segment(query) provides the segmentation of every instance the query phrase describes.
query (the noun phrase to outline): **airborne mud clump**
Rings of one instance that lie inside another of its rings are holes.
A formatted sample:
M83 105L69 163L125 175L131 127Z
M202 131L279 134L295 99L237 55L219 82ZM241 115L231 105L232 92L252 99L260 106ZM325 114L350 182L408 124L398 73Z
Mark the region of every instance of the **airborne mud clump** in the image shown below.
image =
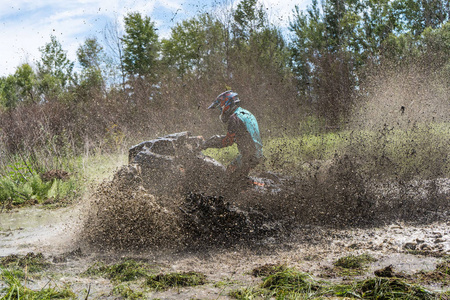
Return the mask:
M112 182L104 182L97 190L90 205L89 214L86 218L84 227L81 234L86 243L99 247L109 249L134 249L168 247L172 246L178 242L180 238L180 233L179 219L174 209L169 208L176 203L174 203L169 206L164 205L162 199L156 197L143 190L135 190L125 188Z

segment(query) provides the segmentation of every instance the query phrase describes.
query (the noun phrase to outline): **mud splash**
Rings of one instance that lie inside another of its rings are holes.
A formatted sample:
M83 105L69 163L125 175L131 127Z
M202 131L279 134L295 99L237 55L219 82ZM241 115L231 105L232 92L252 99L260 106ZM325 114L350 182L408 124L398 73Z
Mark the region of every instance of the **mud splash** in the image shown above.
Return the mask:
M184 195L179 193L154 195L139 184L124 184L123 177L117 182L117 176L112 181L103 183L93 196L80 235L80 243L89 247L121 251L169 249L182 252L190 249L210 247L217 248L238 245L265 247L271 243L283 244L295 230L315 226L320 226L331 229L352 229L376 227L402 221L408 224L429 224L433 222L447 220L449 211L450 180L441 178L429 180L402 182L375 182L362 180L353 167L352 162L344 157L337 160L329 167L327 176L308 180L291 179L285 182L286 191L274 195L253 193L249 191L243 191L233 198L227 198L197 194ZM426 246L417 244L409 250L427 250Z

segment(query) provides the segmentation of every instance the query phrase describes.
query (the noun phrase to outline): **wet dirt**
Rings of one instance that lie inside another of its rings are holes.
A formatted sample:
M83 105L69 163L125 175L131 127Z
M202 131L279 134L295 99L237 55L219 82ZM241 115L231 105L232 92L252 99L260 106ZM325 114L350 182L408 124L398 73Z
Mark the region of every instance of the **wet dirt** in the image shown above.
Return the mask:
M67 284L81 297L85 297L88 290L90 299L114 299L118 297L112 294L114 285L110 280L99 277L88 277L80 275L90 266L99 260L110 264L128 258L145 261L153 265L156 273L196 271L207 275L208 284L202 286L178 288L160 292L146 291L146 298L175 299L229 299L228 291L241 287L260 284L260 280L251 274L253 269L269 264L284 265L329 281L349 280L344 276L330 273L334 262L341 257L366 253L371 255L377 260L369 264L368 269L358 277L363 278L373 276L374 271L391 265L396 272L413 273L432 270L446 257L450 256L450 222L442 222L425 225L410 225L402 223L393 223L385 226L365 228L335 229L324 226L303 226L293 229L289 238L268 237L260 240L258 247L249 247L243 244L192 251L181 251L177 249L141 249L137 251L93 251L76 244L81 216L86 208L85 204L77 204L70 207L51 210L37 208L27 208L0 214L0 256L41 252L52 264L43 277L29 283L30 287L41 288L51 280L55 284L61 286ZM428 287L439 292L450 287L429 282Z
M39 252L56 254L60 252L64 252L68 245L72 245L75 231L74 226L79 223L80 211L80 207L74 206L56 209L45 209L38 206L33 207L28 207L6 211L0 213L0 256L6 256L12 254L25 254L29 252Z

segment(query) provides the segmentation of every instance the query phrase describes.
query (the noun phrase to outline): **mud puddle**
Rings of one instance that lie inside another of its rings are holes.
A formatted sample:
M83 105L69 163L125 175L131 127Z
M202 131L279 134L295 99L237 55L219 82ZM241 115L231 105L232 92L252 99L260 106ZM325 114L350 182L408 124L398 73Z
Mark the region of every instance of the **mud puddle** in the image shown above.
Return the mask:
M32 207L22 208L18 210L7 211L0 213L0 256L6 256L12 254L25 254L29 252L40 252L54 254L60 253L72 243L74 237L75 229L80 211L79 207L74 206L72 207L53 209L45 209L37 207Z
M176 299L198 298L203 299L230 299L228 291L242 287L260 284L260 279L250 275L253 269L269 264L284 265L326 280L335 281L348 280L348 276L336 273L333 269L333 263L341 257L350 255L369 254L375 258L364 272L353 278L363 278L373 276L374 271L391 265L396 271L411 274L421 271L432 271L441 260L450 255L450 223L435 223L427 225L413 226L397 223L376 228L341 230L323 227L307 227L297 228L289 240L264 239L259 247L234 246L217 250L210 249L205 251L181 252L170 249L115 253L98 251L94 253L74 243L74 238L77 232L77 224L82 208L78 206L49 210L37 208L28 208L0 214L0 258L11 254L42 253L52 265L42 277L29 284L36 288L41 288L51 280L55 285L68 286L80 297L84 297L89 293L91 299L113 299L118 297L112 293L115 285L111 280L98 276L90 277L82 274L92 265L99 262L110 264L129 259L151 263L154 273L183 272L195 271L207 275L207 284L195 287L172 288L166 291L145 291L145 298ZM446 286L428 284L431 289L440 291L450 289ZM139 284L133 284L134 289L143 289Z

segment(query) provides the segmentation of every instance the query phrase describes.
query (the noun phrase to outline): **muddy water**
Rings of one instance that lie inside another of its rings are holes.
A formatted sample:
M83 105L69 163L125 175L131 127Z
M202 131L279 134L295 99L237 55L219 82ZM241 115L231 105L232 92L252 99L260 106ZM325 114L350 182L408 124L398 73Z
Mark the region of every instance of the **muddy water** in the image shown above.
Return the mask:
M397 272L413 273L422 270L433 270L441 255L450 255L450 223L441 222L422 226L410 226L398 223L376 228L341 230L322 227L308 227L298 228L289 239L268 238L262 241L260 247L250 249L242 246L236 246L228 249L188 252L165 250L157 252L144 250L139 253L94 253L82 248L83 255L71 258L54 264L57 272L64 275L57 276L57 283L67 284L82 297L88 288L92 298L115 298L110 294L113 286L109 280L101 278L87 278L79 275L94 262L100 260L111 262L118 262L124 257L139 258L154 264L159 272L197 271L206 274L210 283L204 286L189 288L174 289L162 292L149 292L149 298L173 299L188 298L217 299L229 299L226 291L240 287L259 284L260 280L249 275L252 269L269 263L286 265L331 281L343 279L329 273L334 261L346 255L368 253L377 259L362 277L373 276L373 271L392 265ZM49 210L38 208L28 208L0 214L0 256L12 254L25 254L29 252L41 252L50 260L80 247L75 242L78 221L83 209L79 206ZM410 250L421 250L425 255L413 255ZM36 282L36 287L40 287L47 282ZM218 282L227 283L221 287ZM438 290L443 287L434 287Z
M38 207L23 208L19 210L6 211L0 214L0 256L4 256L12 254L25 254L29 252L38 252L56 254L60 253L72 244L74 236L74 230L79 213L79 208L75 206L73 207L54 209L45 209Z

